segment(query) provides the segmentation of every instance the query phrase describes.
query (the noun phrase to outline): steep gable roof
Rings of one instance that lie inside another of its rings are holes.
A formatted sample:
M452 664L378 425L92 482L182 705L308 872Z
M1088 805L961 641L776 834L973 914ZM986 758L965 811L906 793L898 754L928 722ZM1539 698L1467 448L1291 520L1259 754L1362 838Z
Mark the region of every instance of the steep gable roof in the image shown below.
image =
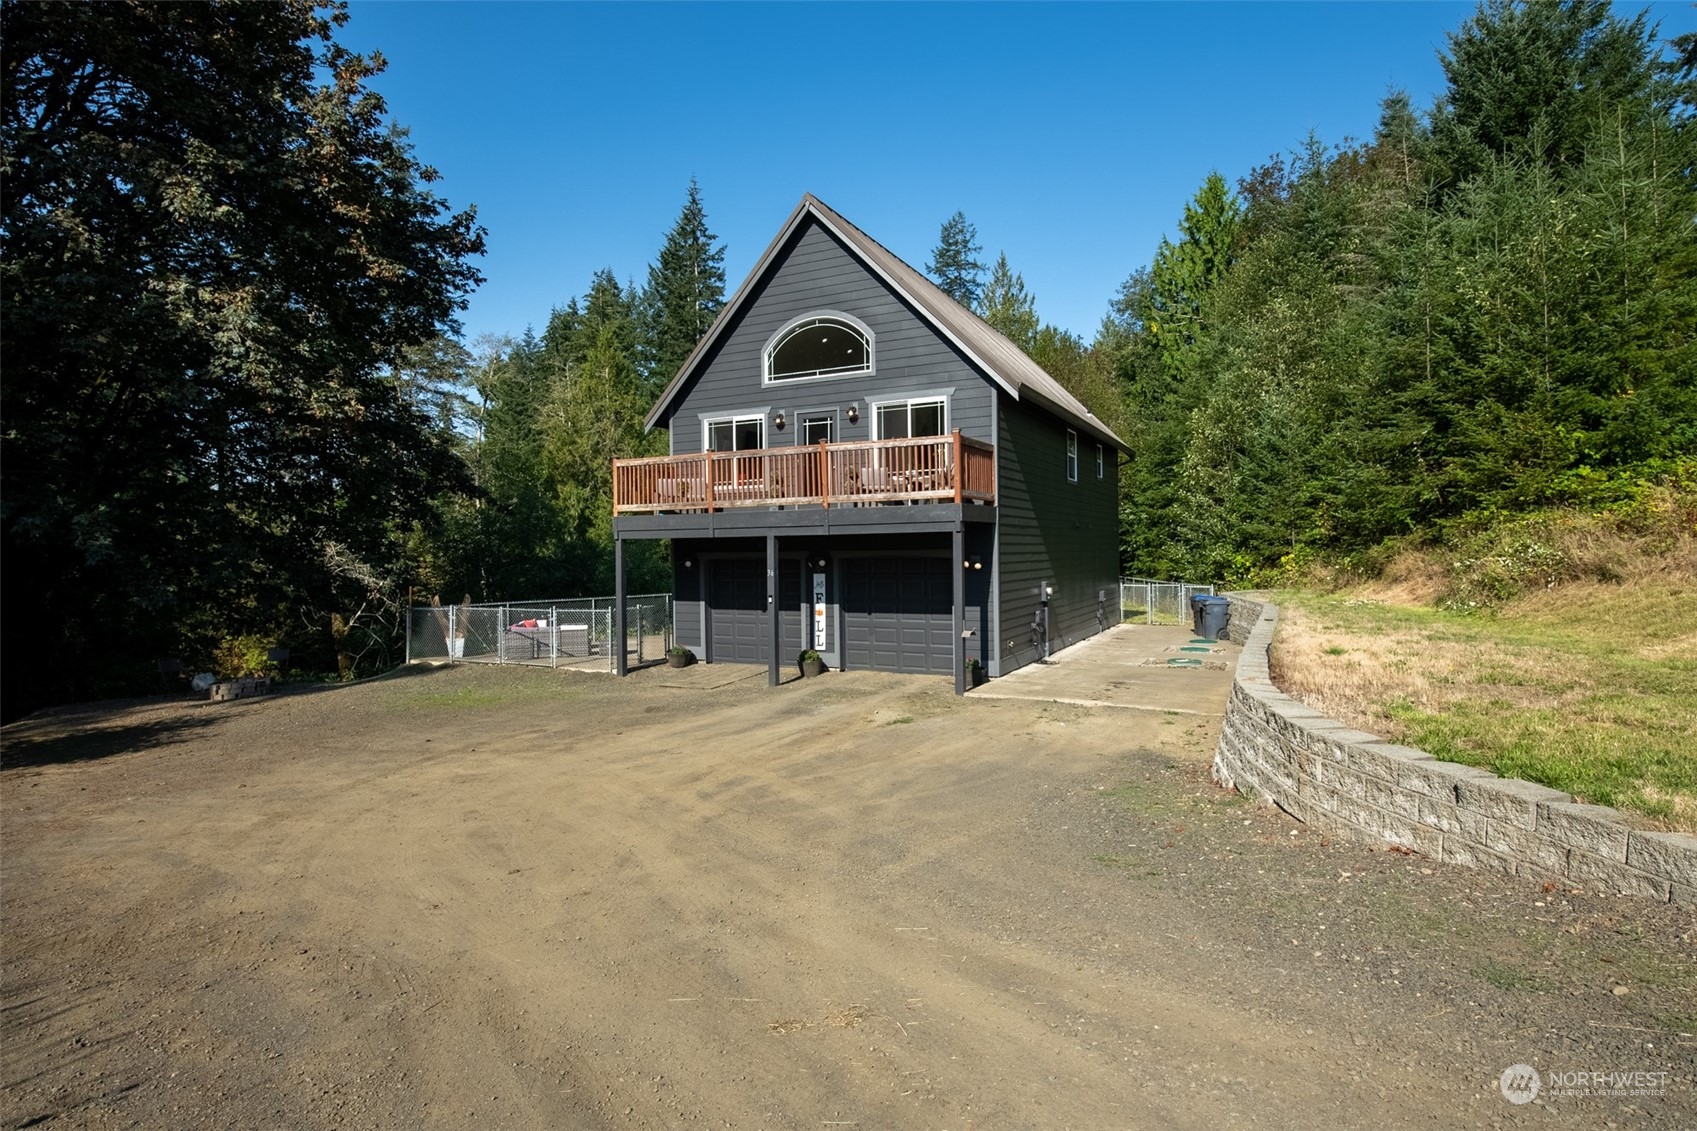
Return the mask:
M763 278L794 231L809 217L833 234L869 269L892 288L1011 397L1035 402L1092 436L1126 451L1126 444L1058 382L1001 333L947 295L931 281L808 192L661 395L644 422L652 428Z

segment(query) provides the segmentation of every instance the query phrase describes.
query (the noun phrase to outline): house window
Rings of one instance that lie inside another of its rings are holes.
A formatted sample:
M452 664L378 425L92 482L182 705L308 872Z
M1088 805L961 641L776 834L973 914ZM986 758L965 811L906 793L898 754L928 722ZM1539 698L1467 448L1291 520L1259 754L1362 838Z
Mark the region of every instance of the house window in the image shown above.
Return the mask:
M947 434L947 416L946 401L940 398L884 403L875 406L875 439L888 439L912 437L939 436Z
M767 382L865 374L873 372L873 353L872 336L869 330L840 315L810 315L786 326L769 342L764 355L765 372L764 378Z
M824 442L831 442L835 440L835 417L829 413L819 415L805 415L800 418L798 440L800 444L809 446Z
M707 450L718 452L756 450L764 447L764 432L765 420L763 415L707 421L706 426Z
M1096 475L1099 480L1105 478L1105 450L1103 445L1098 444L1096 450Z
M1067 464L1067 479L1072 482L1078 482L1078 441L1076 432L1070 429L1067 432L1066 448Z

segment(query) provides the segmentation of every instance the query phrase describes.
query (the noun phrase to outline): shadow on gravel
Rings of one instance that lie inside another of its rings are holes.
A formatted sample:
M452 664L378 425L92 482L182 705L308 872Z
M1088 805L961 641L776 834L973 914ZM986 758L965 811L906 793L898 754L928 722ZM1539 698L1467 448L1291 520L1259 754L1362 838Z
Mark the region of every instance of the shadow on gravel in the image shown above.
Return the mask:
M157 748L187 741L200 731L216 722L216 718L173 716L122 725L70 731L56 731L37 735L15 729L8 735L0 759L0 772L51 765L99 760L110 756Z
M209 704L200 696L159 696L142 699L111 700L49 708L6 725L0 747L0 772L90 761L183 743L222 720L225 711L237 710L276 698L327 694L370 683L426 677L449 669L416 663L363 680L346 683L303 683L282 685L270 695L238 700L225 704ZM139 715L131 721L113 722L125 714Z

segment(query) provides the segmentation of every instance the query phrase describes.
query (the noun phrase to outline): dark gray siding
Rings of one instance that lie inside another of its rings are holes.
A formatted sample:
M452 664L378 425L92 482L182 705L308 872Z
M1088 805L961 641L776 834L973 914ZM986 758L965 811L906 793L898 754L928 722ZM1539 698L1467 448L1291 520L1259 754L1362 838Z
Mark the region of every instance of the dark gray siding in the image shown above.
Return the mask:
M691 544L674 542L672 547L674 583L674 643L688 648L704 659L705 640L702 626L703 600L700 584L702 571L699 567L699 548ZM689 567L682 565L686 560L691 563Z
M1049 606L1050 651L1075 643L1118 621L1117 452L1104 451L1105 476L1096 478L1096 442L1081 434L1079 438L1079 481L1068 482L1066 470L1066 424L1046 412L1004 397L1000 405L997 465L998 477L999 544L998 552L1000 644L993 675L1014 669L1040 657L1031 626L1040 604L1039 587L1046 582L1055 587Z
M835 412L839 440L869 439L872 420L868 402L950 390L949 427L987 441L992 435L994 385L822 227L810 219L802 224L737 317L673 403L667 420L673 453L702 451L701 418L740 415L767 408L766 443L772 447L796 444L799 416L816 412ZM826 310L843 312L863 322L874 334L875 372L869 375L762 384L762 353L770 337L795 317ZM843 410L853 401L860 405L860 421L850 425ZM788 424L782 433L772 428L771 415L781 409Z

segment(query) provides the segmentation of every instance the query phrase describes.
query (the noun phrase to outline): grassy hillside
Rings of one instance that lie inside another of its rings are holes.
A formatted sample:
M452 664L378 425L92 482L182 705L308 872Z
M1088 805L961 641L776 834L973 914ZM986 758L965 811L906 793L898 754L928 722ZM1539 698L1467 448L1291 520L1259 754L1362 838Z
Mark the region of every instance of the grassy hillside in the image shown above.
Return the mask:
M1402 554L1377 580L1329 589L1296 587L1277 594L1285 610L1273 651L1274 679L1287 690L1337 718L1449 759L1540 783L1643 815L1663 827L1697 832L1697 543L1691 496L1668 493L1626 523L1616 514L1542 513L1474 533L1465 554L1457 546Z

